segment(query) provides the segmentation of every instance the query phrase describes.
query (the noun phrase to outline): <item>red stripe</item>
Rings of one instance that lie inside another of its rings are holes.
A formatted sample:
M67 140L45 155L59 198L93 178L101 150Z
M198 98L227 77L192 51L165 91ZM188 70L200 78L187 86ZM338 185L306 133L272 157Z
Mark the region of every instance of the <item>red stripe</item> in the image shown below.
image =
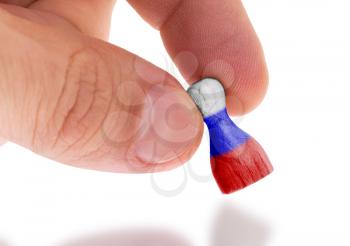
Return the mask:
M273 168L266 154L258 142L252 138L234 150L225 154L218 156L213 156L211 159L212 170L215 178L222 192L228 194L243 188L263 178L272 172Z

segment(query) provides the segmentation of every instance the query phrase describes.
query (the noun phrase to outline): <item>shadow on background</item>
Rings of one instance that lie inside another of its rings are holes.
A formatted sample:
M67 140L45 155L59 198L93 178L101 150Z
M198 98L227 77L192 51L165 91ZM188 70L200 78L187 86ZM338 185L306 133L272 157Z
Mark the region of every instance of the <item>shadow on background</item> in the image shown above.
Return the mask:
M210 246L266 246L271 232L270 226L265 223L254 216L238 208L231 204L224 203L221 207L218 212L218 214L215 218L213 225L212 235L211 242Z
M110 232L92 235L87 237L63 243L57 246L192 246L190 243L181 237L171 232L165 230L147 229L132 229L130 230Z
M6 242L0 239L0 246L10 246L10 244L6 243Z
M206 245L213 246L267 246L268 241L270 234L270 227L267 223L260 220L253 215L229 203L224 203L219 209L212 225L210 242ZM181 236L164 229L130 229L128 230L118 230L114 231L97 233L76 239L59 244L57 246L194 246Z

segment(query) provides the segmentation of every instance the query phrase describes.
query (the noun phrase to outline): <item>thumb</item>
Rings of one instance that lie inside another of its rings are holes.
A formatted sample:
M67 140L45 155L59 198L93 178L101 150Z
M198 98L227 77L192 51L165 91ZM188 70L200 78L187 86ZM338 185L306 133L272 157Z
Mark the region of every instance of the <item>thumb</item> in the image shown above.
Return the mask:
M202 133L202 121L199 113L190 98L177 81L167 73L131 53L102 41L85 36L55 17L28 15L31 21L8 13L0 12L0 39L4 40L0 49L0 135L39 154L60 162L80 167L107 171L124 172L140 172L164 170L178 166L190 157L199 144Z

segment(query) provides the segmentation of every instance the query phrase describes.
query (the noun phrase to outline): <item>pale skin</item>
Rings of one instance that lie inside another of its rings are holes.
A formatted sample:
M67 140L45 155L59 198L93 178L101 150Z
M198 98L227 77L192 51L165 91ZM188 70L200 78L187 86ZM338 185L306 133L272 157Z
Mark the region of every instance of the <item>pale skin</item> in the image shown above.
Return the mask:
M107 42L114 0L0 0L0 142L10 141L25 147L38 154L60 162L78 167L115 172L151 172L168 170L184 163L189 160L199 145L203 131L203 120L191 99L175 78L153 65L133 54ZM260 43L243 7L239 0L223 0L219 1L205 0L128 0L132 7L151 25L160 31L165 47L186 80L191 84L205 77L215 77L223 83L225 88L227 109L231 115L242 115L252 110L262 101L267 89L267 71L263 53Z

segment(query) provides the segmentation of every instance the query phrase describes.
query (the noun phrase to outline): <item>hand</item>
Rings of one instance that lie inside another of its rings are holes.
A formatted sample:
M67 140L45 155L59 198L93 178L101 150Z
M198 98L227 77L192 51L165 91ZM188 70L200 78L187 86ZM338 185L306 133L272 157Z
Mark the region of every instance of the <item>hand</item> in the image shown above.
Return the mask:
M114 0L0 0L0 136L49 158L79 167L118 172L146 172L166 170L177 166L188 160L200 143L203 129L202 117L188 95L175 78L153 65L133 54L106 42ZM204 77L215 77L224 83L227 99L227 106L231 115L239 115L251 111L262 99L267 89L267 72L261 46L240 0L223 0L219 1L205 0L129 0L129 2L146 21L159 30L168 52L188 82L192 83Z

